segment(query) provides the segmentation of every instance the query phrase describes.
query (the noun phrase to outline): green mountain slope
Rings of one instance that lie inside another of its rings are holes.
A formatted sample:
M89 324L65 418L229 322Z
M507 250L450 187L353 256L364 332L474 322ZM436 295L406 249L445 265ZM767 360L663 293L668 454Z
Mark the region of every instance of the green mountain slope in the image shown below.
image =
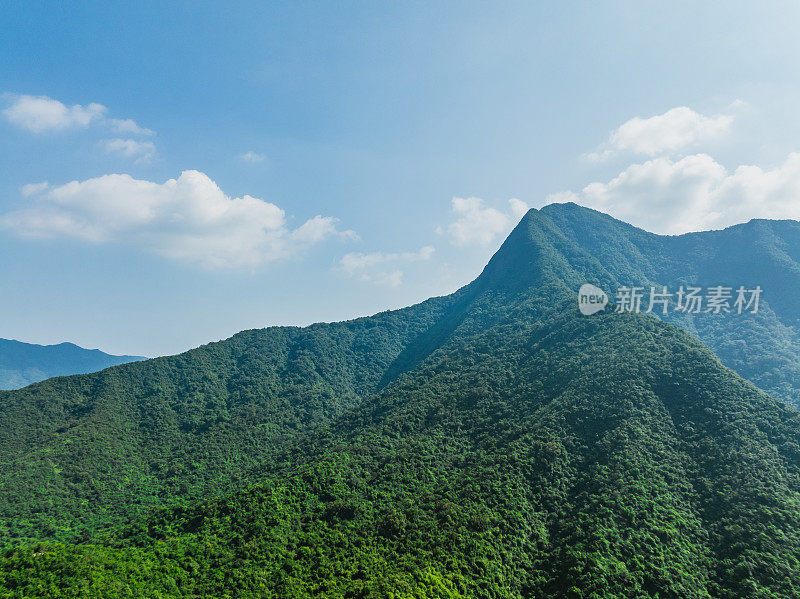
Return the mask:
M37 535L70 537L173 499L198 497L238 481L246 470L260 463L275 445L352 407L377 388L387 369L409 339L418 336L453 299L433 299L412 308L343 323L314 325L306 328L281 327L243 332L226 341L207 345L183 354L124 365L94 374L53 379L17 391L0 393L0 417L6 425L0 431L0 533L11 537Z
M800 260L800 222L755 220L720 231L710 231L677 236L661 236L649 233L600 213L572 204L555 204L543 208L539 217L552 227L552 234L562 236L577 247L594 266L594 276L604 280L610 293L621 286L666 287L674 293L681 286L695 285L706 289L718 285L752 288L760 285L764 290L758 314L741 316L737 314L680 314L670 311L666 319L686 330L715 352L725 364L772 395L800 408Z
M52 377L95 372L108 367L145 359L138 356L120 356L107 354L98 350L87 350L71 343L44 346L12 340L0 339L0 390L17 389Z
M178 356L115 368L100 374L52 381L1 396L3 415L12 422L0 439L2 520L7 538L18 540L0 554L0 588L9 596L360 597L795 597L800 589L800 413L736 375L686 332L646 315L602 313L586 318L577 312L575 290L586 280L609 286L624 264L609 268L545 211L528 214L477 280L454 295L371 318L304 329L254 331Z

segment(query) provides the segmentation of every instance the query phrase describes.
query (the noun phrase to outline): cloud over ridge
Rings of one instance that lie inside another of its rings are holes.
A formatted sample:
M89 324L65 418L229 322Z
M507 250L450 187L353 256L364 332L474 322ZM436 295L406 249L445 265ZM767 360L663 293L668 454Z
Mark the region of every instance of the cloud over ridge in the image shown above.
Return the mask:
M379 252L367 253L348 253L339 260L337 268L352 277L390 287L398 287L402 284L403 272L397 265L430 260L435 250L432 246L425 246L416 252L388 253Z
M528 210L528 205L519 199L511 198L508 202L509 206L507 211L488 206L483 199L476 197L462 198L456 197L452 199L451 206L455 219L445 229L438 227L437 232L447 234L452 244L457 247L478 246L488 246L500 236L509 232Z
M593 182L577 192L566 191L550 195L547 202L572 201L607 213L653 232L665 234L677 234L708 229L719 229L755 218L782 219L800 219L800 153L791 153L783 163L771 169L766 169L753 165L742 165L730 171L706 154L696 154L677 159L662 156L645 162L630 165L617 176L606 182Z
M662 114L647 118L635 117L625 122L611 133L607 141L596 151L585 155L589 160L601 161L623 152L649 156L683 151L693 148L698 144L718 140L729 132L734 119L732 115L722 114L715 116L707 116L699 113L686 106L679 106L671 109Z

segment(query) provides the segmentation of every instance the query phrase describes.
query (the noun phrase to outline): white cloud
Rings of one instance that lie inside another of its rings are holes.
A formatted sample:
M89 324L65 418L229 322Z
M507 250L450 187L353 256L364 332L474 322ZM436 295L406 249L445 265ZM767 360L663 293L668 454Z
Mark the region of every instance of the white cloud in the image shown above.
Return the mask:
M342 257L337 268L352 277L390 287L399 287L402 283L403 271L395 267L395 265L429 260L435 251L432 246L424 246L417 252L393 253L384 253L378 252L366 254L362 253L349 253Z
M117 133L124 134L151 136L155 135L155 131L139 126L133 119L109 119L108 122L112 129Z
M85 106L77 105L68 106L58 100L45 96L3 94L11 102L1 113L11 124L34 133L42 133L50 131L61 131L71 129L84 129L93 124L100 124L119 134L150 136L155 135L154 131L140 126L133 119L106 118L107 109L103 104L91 103Z
M528 211L530 208L528 204L516 198L509 199L510 210L512 215L516 220L520 220Z
M331 236L338 236L352 240L358 240L359 237L355 231L351 230L339 231L337 228L338 219L334 217L326 217L317 215L293 231L291 235L292 239L298 242L306 244L312 244L317 243Z
M675 234L708 229L718 229L755 218L784 219L800 219L800 154L793 153L777 168L765 170L757 166L740 166L731 173L707 154L690 155L679 160L661 157L639 164L633 164L607 183L596 182L586 186L579 192L562 192L548 197L548 202L571 201L609 213L618 218L656 233Z
M244 161L250 163L256 163L263 162L266 158L266 154L258 153L253 151L249 151L240 155L239 158Z
M711 117L703 115L687 107L683 106L671 109L662 114L647 118L636 117L626 122L611 133L608 141L595 152L584 155L591 160L603 160L622 152L652 156L682 151L693 148L700 144L718 139L729 132L734 116L723 114ZM739 105L737 101L732 107Z
M27 197L38 194L45 190L49 187L49 183L45 181L46 182L35 183L23 185L20 190L23 196Z
M0 225L22 236L45 238L75 238L97 243L122 243L172 259L213 268L255 267L265 263L293 257L312 245L336 235L352 237L353 232L338 232L333 218L318 216L293 230L287 226L284 211L276 205L248 195L236 198L228 197L206 174L190 170L162 184L133 178L125 174L113 174L41 189L32 206L0 216Z
M436 231L441 233L446 232L453 244L459 247L463 247L471 245L486 246L490 244L500 235L508 233L528 209L528 205L520 200L513 198L509 200L509 210L506 212L487 206L483 200L475 197L461 198L452 198L452 209L457 219L444 230L440 226Z
M17 95L8 97L12 98L12 102L7 108L3 110L3 114L8 121L19 127L35 133L64 130L71 128L87 128L91 122L103 119L107 108L101 104L93 103L86 106L76 105L69 107L57 100L44 96Z
M103 142L104 151L108 154L114 154L129 158L135 158L137 162L147 162L152 159L156 151L155 145L151 142L147 141L142 142L137 140L116 138L118 139L110 139Z

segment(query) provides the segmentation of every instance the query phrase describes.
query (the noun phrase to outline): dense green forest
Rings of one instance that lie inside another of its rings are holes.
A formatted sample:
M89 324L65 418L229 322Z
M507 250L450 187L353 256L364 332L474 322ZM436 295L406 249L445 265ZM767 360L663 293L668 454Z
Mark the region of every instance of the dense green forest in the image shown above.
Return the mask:
M592 265L586 272L589 280L603 280L609 293L622 286L666 287L673 292L681 286L695 285L707 289L717 285L763 287L763 298L757 314L681 314L671 310L666 319L689 332L715 353L726 365L770 394L800 408L800 258L800 221L755 220L720 231L708 231L677 236L660 236L641 230L601 213L572 204L553 205L543 208L541 220L552 223L551 235L565 237Z
M768 260L746 273L746 261L772 252L789 283L795 272L785 257L797 257L790 224L757 222L720 232L742 263L733 272L715 271L721 240L655 237L594 212L567 205L529 212L477 280L453 295L351 322L251 331L180 355L116 367L97 374L55 379L0 396L0 534L0 597L734 597L784 598L800 594L800 413L785 403L798 389L790 369L796 306L789 294L770 293ZM648 315L605 312L586 318L578 313L574 291L587 280L610 289L617 283L704 281L711 275L766 287L764 314L680 321L692 334ZM719 348L746 341L739 363ZM773 396L728 369L734 367ZM762 366L772 360L774 373L765 376Z

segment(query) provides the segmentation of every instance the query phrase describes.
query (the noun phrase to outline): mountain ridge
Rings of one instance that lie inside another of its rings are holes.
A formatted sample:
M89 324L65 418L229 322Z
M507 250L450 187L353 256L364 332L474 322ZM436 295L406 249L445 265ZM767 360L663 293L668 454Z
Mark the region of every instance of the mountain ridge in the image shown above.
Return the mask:
M573 245L572 251L593 265L593 272L587 272L584 282L594 282L608 291L624 286L660 287L666 285L672 292L682 285L695 285L707 288L717 285L760 287L764 289L759 313L755 315L685 314L670 313L666 319L687 331L712 349L726 364L768 392L795 406L800 407L800 294L795 293L800 287L800 222L787 220L777 221L757 219L720 230L669 236L653 234L593 210L567 203L549 205L525 216L549 220Z
M66 376L74 374L84 374L101 370L108 367L146 359L142 356L120 355L112 355L97 349L87 349L70 342L46 345L28 343L16 340L0 338L0 390L8 390L18 388L56 376Z

